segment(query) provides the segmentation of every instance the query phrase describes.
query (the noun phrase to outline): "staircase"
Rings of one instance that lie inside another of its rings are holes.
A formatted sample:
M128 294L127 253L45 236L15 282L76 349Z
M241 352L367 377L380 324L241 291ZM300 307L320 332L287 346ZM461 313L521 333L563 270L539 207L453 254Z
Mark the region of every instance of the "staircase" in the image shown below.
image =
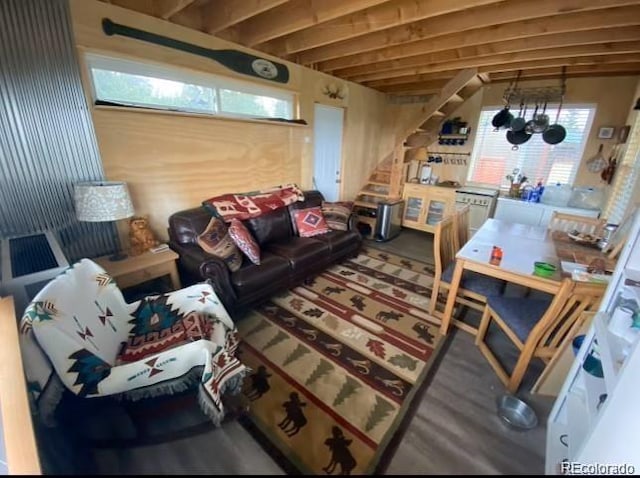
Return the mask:
M407 122L407 127L396 135L396 148L379 163L356 197L354 204L354 210L357 216L360 230L364 237L373 238L378 203L390 199L397 199L401 197L408 163L418 155L420 149L432 144L437 138L443 122L465 101L476 93L488 81L487 77L480 76L475 68L461 71L451 80L418 111Z

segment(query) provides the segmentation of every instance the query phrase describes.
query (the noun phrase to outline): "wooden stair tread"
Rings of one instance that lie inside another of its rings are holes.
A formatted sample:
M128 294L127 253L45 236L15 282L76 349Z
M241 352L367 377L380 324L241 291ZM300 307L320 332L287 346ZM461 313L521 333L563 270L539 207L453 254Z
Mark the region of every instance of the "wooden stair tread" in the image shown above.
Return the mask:
M378 203L373 203L362 201L357 200L355 201L354 202L354 206L358 206L371 209L376 209L377 211Z
M356 215L358 219L356 219L360 222L366 223L371 225L375 225L377 220L374 218L367 216Z
M377 186L385 186L387 187L391 185L389 183L374 181L370 180L366 182L368 183L366 184Z
M388 194L387 193L383 193L365 190L363 189L364 190L360 190L358 194L361 195L371 196L378 197L387 198L388 196Z

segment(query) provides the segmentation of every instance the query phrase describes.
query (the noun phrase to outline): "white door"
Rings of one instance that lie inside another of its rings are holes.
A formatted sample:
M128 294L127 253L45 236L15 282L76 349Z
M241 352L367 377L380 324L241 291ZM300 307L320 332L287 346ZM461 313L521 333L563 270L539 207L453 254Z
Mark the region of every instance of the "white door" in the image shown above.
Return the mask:
M331 202L339 200L341 170L342 143L344 114L344 108L334 107L316 104L314 115L314 164L313 175L314 187L321 192L326 200Z

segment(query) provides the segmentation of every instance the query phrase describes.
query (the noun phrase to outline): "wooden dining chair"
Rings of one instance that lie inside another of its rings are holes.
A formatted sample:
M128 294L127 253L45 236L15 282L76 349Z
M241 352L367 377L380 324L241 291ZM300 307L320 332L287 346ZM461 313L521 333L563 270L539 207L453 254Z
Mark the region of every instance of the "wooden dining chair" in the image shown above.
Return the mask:
M436 308L439 294L449 290L455 264L455 257L458 250L459 241L455 224L455 215L450 215L445 217L436 225L434 235L434 247L435 271L433 288L430 303L430 314L437 317L442 315ZM464 271L456 299L458 304L470 307L481 312L484 310L487 296L501 294L505 285L504 281L496 279L471 271ZM452 323L461 329L475 335L478 329L457 319L452 319Z
M606 289L606 285L574 281L566 277L562 282L558 291L553 299L543 299L497 296L487 298L487 303L475 341L480 350L510 393L516 392L532 359L536 357L542 359L546 364L550 361L567 335L571 334L584 312L596 310ZM488 345L486 339L489 326L493 320L519 350L519 357L510 375L503 367Z
M576 230L579 232L590 234L597 236L601 236L603 229L607 222L605 219L582 216L553 211L548 227L549 230L556 230L568 232Z
M468 242L470 234L469 225L470 204L466 204L465 205L457 209L454 215L455 219L454 223L456 232L456 236L458 240L457 248L458 250Z

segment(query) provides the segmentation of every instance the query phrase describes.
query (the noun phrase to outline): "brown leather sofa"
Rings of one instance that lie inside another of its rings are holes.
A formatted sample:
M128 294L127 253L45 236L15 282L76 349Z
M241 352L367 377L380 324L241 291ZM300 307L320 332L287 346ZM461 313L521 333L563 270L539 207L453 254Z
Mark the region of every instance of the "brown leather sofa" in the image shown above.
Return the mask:
M210 281L219 297L229 312L235 312L260 303L278 292L299 284L319 273L332 264L346 257L356 255L362 244L362 238L351 219L348 231L335 231L308 238L297 236L291 217L291 211L321 205L324 196L318 191L306 191L304 200L255 218L243 221L261 247L261 265L255 265L244 256L240 270L231 272L222 260L207 253L199 247L196 241L197 236L203 232L211 218L211 214L202 207L193 208L175 213L169 218L169 246L180 255L178 264L182 280L185 285L203 281Z

